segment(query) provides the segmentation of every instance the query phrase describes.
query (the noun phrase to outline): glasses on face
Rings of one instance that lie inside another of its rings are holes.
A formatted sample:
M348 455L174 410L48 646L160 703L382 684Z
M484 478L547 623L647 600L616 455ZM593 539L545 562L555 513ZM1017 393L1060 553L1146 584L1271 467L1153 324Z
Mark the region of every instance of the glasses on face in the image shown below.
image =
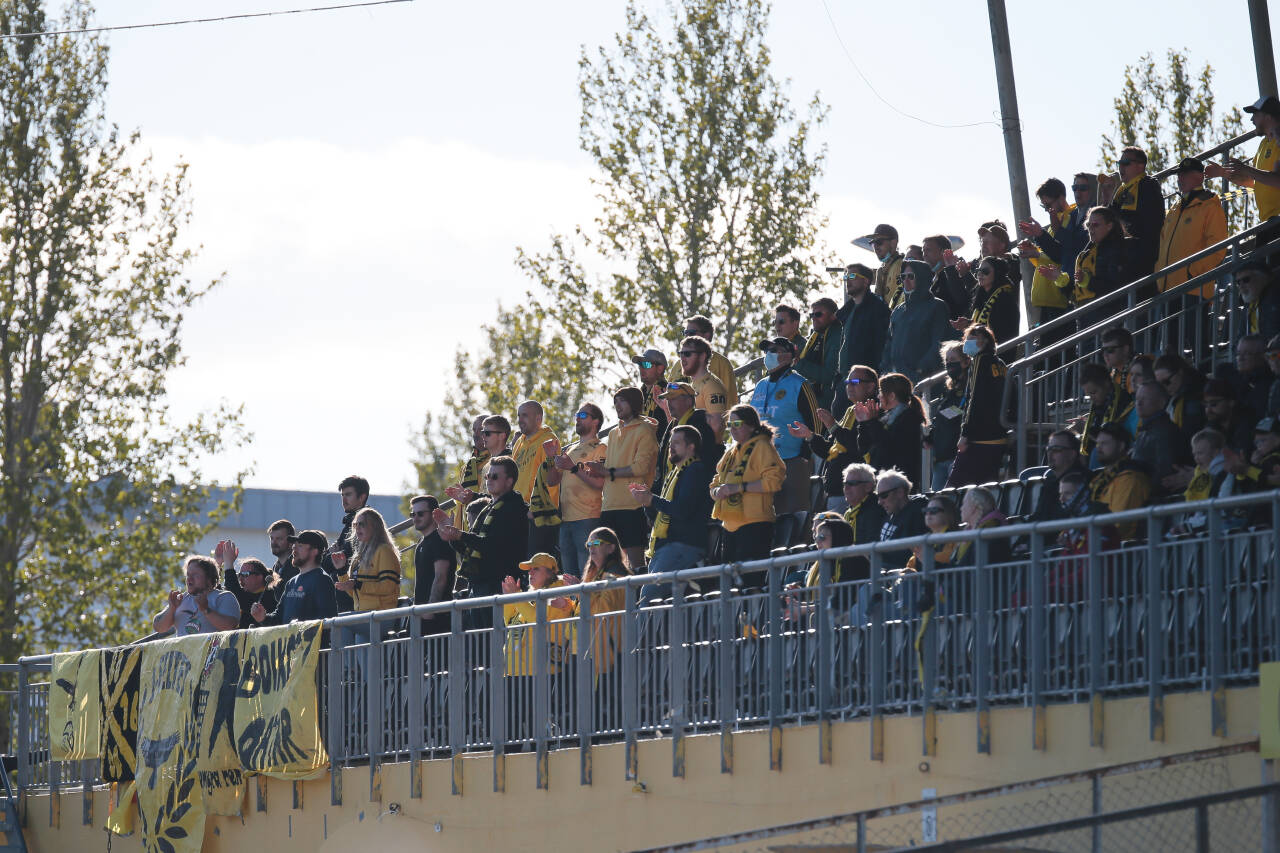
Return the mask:
M1040 206L1047 212L1051 212L1053 208L1054 204L1051 202L1040 202Z
M846 379L844 384L847 386L855 386L860 384L864 381L857 378L850 378Z
M650 369L654 367L655 363L651 361L646 360L639 362L639 367L642 369Z
M582 411L578 411L575 415L576 420L583 420L589 418L589 413Z
M1117 345L1104 345L1100 350L1105 354L1111 354L1116 352L1122 348Z
M831 537L830 533L824 530L819 532L814 535L814 539L815 543L825 541L829 541Z
M844 276L844 281L849 282L858 280L861 276L857 274L850 273Z
M727 422L729 427L732 429L740 428L744 425L744 421L740 419L734 419Z
M811 319L815 319L827 316L825 311L816 311L810 313L809 316Z
M495 430L482 430L480 435L487 437L494 435L498 435L502 432Z
M844 481L843 486L846 488L853 488L861 486L873 485L874 481Z
M1118 161L1118 166L1123 167L1130 165L1137 161L1129 159L1122 159Z
M698 330L690 329L684 329L682 333L684 337L694 337L701 336L701 334Z
M883 500L889 496L895 491L902 487L893 487L882 491L878 491L876 494L877 500Z
M1090 190L1089 185L1085 184L1076 185L1074 183L1071 188L1073 192L1077 193L1086 192Z
M691 358L701 353L695 351L685 351L681 350L678 354L682 359L687 358Z
M503 475L497 472L489 472L486 477L487 480L496 480L502 478Z
M597 538L589 540L584 544L588 547L597 547L601 546L606 543L604 540Z

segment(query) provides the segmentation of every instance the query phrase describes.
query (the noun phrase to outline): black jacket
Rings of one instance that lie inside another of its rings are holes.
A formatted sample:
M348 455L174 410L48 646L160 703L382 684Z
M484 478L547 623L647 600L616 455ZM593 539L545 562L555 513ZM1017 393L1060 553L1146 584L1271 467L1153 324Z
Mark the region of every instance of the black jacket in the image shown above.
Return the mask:
M1007 432L1000 416L1007 375L1007 367L999 357L986 351L973 358L969 370L964 406L965 412L960 434L969 441L991 441L1005 439Z
M1165 216L1164 198L1158 182L1150 176L1144 176L1134 188L1137 194L1136 209L1125 210L1129 191L1117 194L1110 206L1116 213L1135 242L1133 266L1129 280L1133 280L1154 272L1154 267L1159 254L1161 233Z
M665 479L666 473L670 466L669 457L670 438L674 427L682 425L692 426L698 430L700 437L699 457L714 471L724 451L724 445L720 443L720 439L708 424L705 410L694 408L681 420L669 420L665 431L661 434L659 451L654 482L652 487L654 491L659 491Z
M929 289L931 294L946 303L950 318L955 319L969 316L972 299L972 278L961 278L954 266L943 266L934 275Z
M1002 287L1006 282L999 282L990 292L979 286L973 289L970 317L975 319L981 311L986 311L986 323L999 343L1003 343L1017 337L1019 326L1019 314L1017 290L1011 285L1007 290Z
M295 575L284 587L279 596L279 603L275 610L268 614L262 625L282 625L297 621L305 621L335 617L338 612L335 599L335 591L332 579L323 570L314 569Z
M1153 417L1139 421L1138 431L1131 450L1131 458L1146 465L1152 478L1153 493L1159 494L1164 492L1160 480L1173 472L1174 465L1190 463L1189 447L1181 432L1166 412L1162 410Z
M1076 258L1087 244L1089 237L1083 225L1087 215L1087 209L1076 207L1065 226L1051 222L1034 241L1044 254L1067 274L1069 278L1073 277Z
M882 524L879 541L898 540L923 535L929 532L925 524L923 511L929 499L922 495L916 495L909 498L907 503L896 515L887 516ZM881 554L881 568L904 568L913 553L908 548L898 551L886 551Z
M471 598L501 594L501 580L507 576L520 577L518 564L526 558L528 541L528 506L520 494L512 490L496 500L490 501L480 510L470 531L463 532L453 546L462 558L459 573L469 580Z
M859 447L856 429L845 429L837 422L831 431L831 436L823 436L815 433L807 442L811 451L824 460L823 477L825 493L829 496L843 495L843 471L846 466L862 460L865 452ZM845 450L833 458L827 458L835 442L838 442Z
M341 549L346 556L349 565L353 550L350 540L351 527L357 510L344 513L341 531L337 540L331 547L335 546ZM337 570L334 566L331 555L327 552L322 556L320 567L330 578L335 583L342 579L344 573ZM335 590L337 606L339 613L353 611L355 607L353 598L347 592Z
M869 290L859 305L849 301L837 312L837 321L842 325L843 331L838 370L838 379L843 380L854 365L862 364L878 371L888 329L890 312L884 301Z
M1051 468L1044 474L1044 480L1037 498L1036 506L1028 520L1034 522L1055 520L1070 517L1059 502L1059 490L1061 479ZM1067 474L1076 473L1081 474L1085 479L1085 486L1082 492L1088 494L1088 480L1092 472L1078 459L1068 470ZM1048 538L1054 538L1058 534L1054 533Z
M1094 298L1108 294L1142 276L1135 272L1136 266L1135 256L1138 250L1136 242L1131 238L1124 238L1118 229L1115 229L1099 244L1094 272L1088 284L1088 289ZM1122 305L1113 305L1104 309L1113 314L1122 309ZM1077 295L1076 300L1077 304L1086 304L1091 298L1082 303Z
M869 462L878 472L893 467L903 472L913 484L913 491L922 491L921 474L922 436L923 417L914 407L907 405L890 425L887 420L888 414L857 424L858 446L870 454Z
M1276 377L1265 364L1257 370L1245 375L1232 364L1226 364L1215 371L1215 378L1227 381L1235 391L1237 410L1247 406L1255 420L1267 411L1270 389Z
M254 594L244 590L233 567L229 566L223 569L224 588L235 595L240 606L240 629L255 627L259 624L253 619L250 611L253 603L261 603L264 609L269 613L275 611L279 603L278 590L270 587L265 588L262 593ZM278 588L284 588L282 583Z
M932 443L933 457L935 463L951 460L955 457L964 417L965 392L968 382L968 373L961 376L956 388L949 388L945 383L939 386L941 394L931 399L931 410L933 414L928 433Z
M663 542L677 542L701 549L706 549L713 502L709 492L710 482L714 474L714 468L699 458L694 460L679 473L671 501L665 500L656 491L653 496L651 509L655 518L658 511L667 513L671 520Z
M1260 297L1256 306L1252 311L1246 305L1246 317L1245 330L1252 330L1249 321L1251 314L1256 318L1257 333L1262 335L1268 342L1275 336L1280 333L1280 285L1269 283Z

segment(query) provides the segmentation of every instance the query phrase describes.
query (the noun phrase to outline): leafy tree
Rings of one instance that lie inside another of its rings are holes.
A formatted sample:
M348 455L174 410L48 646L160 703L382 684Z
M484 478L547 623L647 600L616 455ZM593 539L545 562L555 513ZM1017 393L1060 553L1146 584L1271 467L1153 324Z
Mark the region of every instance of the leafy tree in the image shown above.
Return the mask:
M1133 144L1143 148L1148 156L1148 172L1154 173L1177 163L1181 158L1193 155L1246 131L1239 107L1218 114L1212 88L1214 69L1207 63L1195 73L1188 52L1171 49L1167 53L1167 69L1159 69L1151 53L1144 54L1135 65L1126 66L1121 95L1114 99L1115 114L1111 134L1104 133L1101 140L1099 166L1106 174L1116 171L1116 155L1123 146ZM1229 230L1233 232L1250 227L1253 223L1254 211L1247 194L1223 180L1216 191L1225 198Z
M123 137L104 117L107 49L91 35L0 39L0 661L32 651L125 641L150 632L150 614L162 607L165 591L179 583L179 556L214 523L199 510L210 497L199 468L201 458L241 439L236 413L222 409L187 423L173 422L166 405L166 376L183 361L180 340L185 311L213 285L192 283L186 272L193 255L178 242L189 211L184 167L158 178L138 148L138 134ZM15 0L0 6L0 34L77 29L89 25L90 7L73 0L61 20L48 19L39 0Z
M754 348L780 299L804 303L816 283L811 271L822 268L813 251L820 226L814 186L826 153L812 150L811 129L826 113L815 95L804 118L798 118L779 82L770 73L770 53L764 41L769 7L761 0L682 0L657 22L629 3L625 28L609 48L583 52L580 61L580 146L594 160L600 213L591 224L553 235L546 251L517 250L517 263L535 282L522 307L485 331L489 350L476 361L459 354L457 384L446 401L445 441L458 448L473 413L486 409L509 412L515 398L527 394L550 406L556 427L590 387L608 412L608 389L637 381L629 356L652 344L674 353L686 316L703 313L717 325L714 346L736 363L758 355ZM501 368L502 383L489 382L486 364Z

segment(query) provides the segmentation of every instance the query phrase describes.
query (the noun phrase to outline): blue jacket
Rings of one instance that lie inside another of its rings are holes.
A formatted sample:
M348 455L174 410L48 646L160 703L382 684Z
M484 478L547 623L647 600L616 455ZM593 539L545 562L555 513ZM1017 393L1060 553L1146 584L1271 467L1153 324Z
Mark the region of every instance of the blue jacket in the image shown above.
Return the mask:
M811 385L801 376L790 368L763 377L754 388L750 404L760 414L761 420L775 428L774 446L781 458L785 460L800 456L805 442L789 433L788 426L797 421L802 422L812 430L815 426L816 399Z
M916 287L891 314L888 337L881 360L880 375L892 372L902 373L914 382L940 371L942 367L939 349L942 341L955 338L956 333L949 323L949 314L946 303L930 294L928 283L917 281Z

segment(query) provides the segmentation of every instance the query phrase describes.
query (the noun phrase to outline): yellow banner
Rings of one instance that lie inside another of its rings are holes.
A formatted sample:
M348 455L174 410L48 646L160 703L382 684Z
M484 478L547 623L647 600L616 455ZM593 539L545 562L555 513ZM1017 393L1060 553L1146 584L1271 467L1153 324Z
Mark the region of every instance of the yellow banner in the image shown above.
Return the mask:
M211 635L211 643L200 677L196 698L197 729L199 733L197 769L202 798L206 813L242 817L245 783L233 737L233 717L240 670L240 649L248 635L244 632L229 632Z
M139 672L142 650L140 646L101 650L100 693L102 728L102 779L107 782L133 781L136 762L136 745L138 729Z
M197 761L199 733L196 723L196 692L212 639L211 635L196 635L155 642L144 646L141 666L136 778L144 847L149 853L198 853L203 843L205 812L197 784Z
M1269 662L1259 665L1260 685L1259 695L1260 699L1259 720L1260 754L1263 759L1280 759L1280 662Z
M240 670L233 717L236 748L242 769L285 779L314 778L323 772L328 759L321 737L316 678L321 639L321 622L305 622L241 633Z
M53 656L48 712L50 755L53 760L68 761L100 758L101 753L102 718L99 689L101 654L97 649L82 652L58 653Z

